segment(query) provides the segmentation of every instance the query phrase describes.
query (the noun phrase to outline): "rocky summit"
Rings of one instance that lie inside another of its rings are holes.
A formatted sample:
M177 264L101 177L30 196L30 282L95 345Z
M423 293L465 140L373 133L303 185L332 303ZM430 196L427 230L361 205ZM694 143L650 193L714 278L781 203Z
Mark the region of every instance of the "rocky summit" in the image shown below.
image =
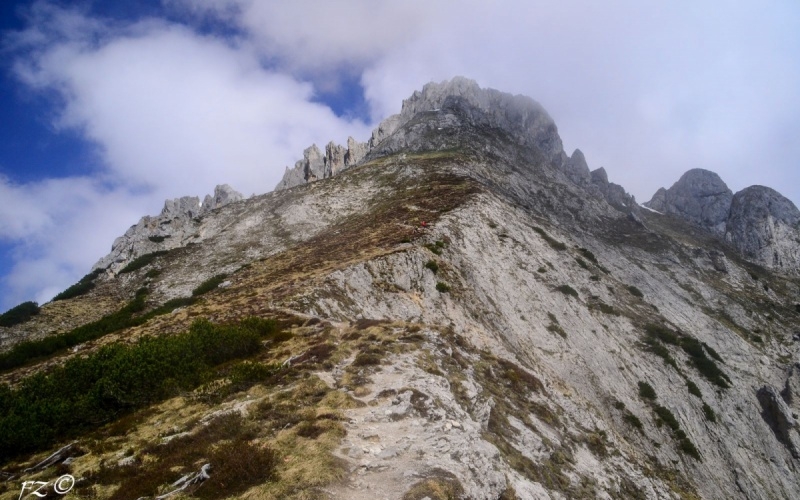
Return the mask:
M798 208L775 191L758 185L733 194L715 173L693 169L642 207L579 150L566 154L553 119L532 99L483 88L465 78L427 85L403 102L401 112L382 121L368 141L308 148L274 191L245 199L224 185L203 202L191 197L168 201L159 217L145 217L114 243L112 250L84 279L32 313L29 306L4 314L0 334L0 470L0 498L18 498L24 480L55 484L66 473L75 480L71 495L94 498L409 499L562 499L571 498L768 499L800 498L800 289Z
M762 186L751 186L734 195L718 175L706 170L694 169L687 172L669 190L659 189L645 206L664 213L672 214L723 236L744 258L769 268L796 275L800 270L800 212L792 202L773 189Z

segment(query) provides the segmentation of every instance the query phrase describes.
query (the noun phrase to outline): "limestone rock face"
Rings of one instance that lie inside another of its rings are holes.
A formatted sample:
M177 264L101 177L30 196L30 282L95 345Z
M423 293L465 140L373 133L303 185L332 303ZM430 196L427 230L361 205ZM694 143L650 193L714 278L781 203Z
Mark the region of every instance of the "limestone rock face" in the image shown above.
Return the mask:
M760 186L751 186L737 193L733 196L725 237L747 258L772 268L776 268L796 272L800 266L800 212L792 202L771 188Z
M388 153L413 143L418 148L431 147L426 134L413 134L399 137L394 133L418 116L428 113L458 114L459 120L450 122L454 125L478 125L503 130L519 145L535 149L551 162L563 156L563 146L554 121L541 105L529 97L509 94L493 89L479 87L475 81L461 77L456 77L448 81L426 84L421 91L414 92L411 97L403 101L401 112L384 120L374 132L369 142L370 148L383 150ZM437 129L446 129L448 122L440 123ZM386 144L388 137L395 135L391 144Z
M324 155L314 146L304 151L304 159L297 162L293 169L288 168L275 190L285 189L334 175L360 162L370 154L383 156L405 148L424 150L447 148L447 144L440 141L440 135L431 132L468 125L478 125L503 130L519 145L535 149L547 159L560 165L566 161L570 178L576 178L575 183L588 184L590 178L584 155L578 150L571 159L564 156L562 143L553 120L542 106L529 97L509 94L492 89L483 89L474 81L459 76L451 80L438 83L429 83L403 102L400 113L384 119L373 131L368 143L359 143L352 138L348 139L347 150L330 142ZM439 114L438 119L418 127L402 128L427 114Z
M796 419L792 416L791 411L786 403L780 396L777 390L770 386L765 386L757 391L757 397L763 409L762 417L767 421L778 439L790 452L794 458L800 459L800 436L797 430L798 425Z
M368 147L366 143L360 143L351 137L347 140L347 148L336 144L332 141L326 146L324 155L315 144L303 151L303 159L298 161L292 169L286 168L283 178L276 187L276 191L286 189L317 180L331 177L350 167L355 165L363 159L366 154Z
M570 158L565 162L564 169L570 179L578 185L587 185L592 181L592 177L584 155L579 149L576 149ZM608 182L606 175L606 183Z
M733 193L716 173L702 169L693 169L688 171L668 190L659 190L650 202L645 203L645 206L661 212L678 215L691 222L706 228L718 234L724 234Z
M214 194L213 197L209 195L205 197L201 208L203 213L216 209L234 202L242 201L245 197L240 193L236 191L230 186L226 184L215 186Z
M105 269L115 273L125 267L130 261L139 256L161 250L167 250L183 246L191 239L196 242L203 237L199 233L200 224L199 218L211 211L244 199L243 195L228 185L216 185L213 197L206 194L202 206L198 197L187 196L166 201L159 216L145 216L136 224L130 227L126 233L115 240L110 253L94 264L93 269Z
M590 172L589 179L590 184L589 187L590 191L598 192L610 205L626 213L633 212L638 212L639 208L633 196L626 192L622 186L608 181L607 173L603 167ZM575 153L581 153L577 149Z

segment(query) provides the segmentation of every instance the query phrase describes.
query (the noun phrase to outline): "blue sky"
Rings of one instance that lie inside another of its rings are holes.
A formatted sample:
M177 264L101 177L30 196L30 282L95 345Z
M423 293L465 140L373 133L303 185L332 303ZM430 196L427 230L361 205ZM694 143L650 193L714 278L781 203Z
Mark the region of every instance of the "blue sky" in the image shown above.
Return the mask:
M87 273L117 237L142 216L159 212L166 198L210 193L216 184L227 183L247 195L269 191L310 143L344 142L349 135L364 141L379 120L399 110L402 100L425 83L465 75L488 87L532 96L554 117L568 153L580 147L592 168L604 166L612 179L645 202L659 186L670 186L686 169L700 167L717 171L734 191L756 183L774 187L796 203L800 198L800 5L796 1L672 2L662 6L638 1L415 0L375 2L371 0L297 0L292 2L237 0L6 1L0 10L0 311L26 300L45 301Z

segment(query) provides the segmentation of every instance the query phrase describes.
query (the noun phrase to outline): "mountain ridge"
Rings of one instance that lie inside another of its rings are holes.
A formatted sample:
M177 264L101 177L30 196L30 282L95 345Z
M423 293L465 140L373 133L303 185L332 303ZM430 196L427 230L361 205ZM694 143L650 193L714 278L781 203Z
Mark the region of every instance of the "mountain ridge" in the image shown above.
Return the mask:
M681 217L641 210L620 186L609 183L604 169L590 170L581 152L565 155L544 115L487 115L465 96L441 97L438 109L423 105L407 120L396 120L359 162L324 179L229 203L192 221L194 236L133 270L99 274L83 295L45 305L37 316L0 334L17 336L5 348L30 338L46 340L64 324L80 324L139 300L135 322L0 375L14 389L31 376L90 357L107 346L136 345L210 325L231 328L254 317L278 322L285 330L280 340L265 338L258 354L220 370L204 387L172 387L160 401L87 434L73 435L83 453L64 452L65 467L97 497L156 496L171 492L177 479L204 470L210 478L193 485L184 494L199 497L220 477L229 482L242 467L215 452L235 444L243 457L268 449L276 455L272 470L235 495L259 498L543 498L791 498L800 496L798 445L800 334L800 282L796 277L746 260L731 242ZM16 459L14 471L33 467L69 442L57 443ZM535 122L533 139L517 137ZM522 127L500 125L509 116Z

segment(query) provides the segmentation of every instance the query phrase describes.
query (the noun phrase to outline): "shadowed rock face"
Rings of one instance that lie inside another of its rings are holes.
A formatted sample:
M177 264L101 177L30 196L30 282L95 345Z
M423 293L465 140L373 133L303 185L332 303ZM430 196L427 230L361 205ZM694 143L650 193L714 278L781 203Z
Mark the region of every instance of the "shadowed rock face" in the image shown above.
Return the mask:
M667 190L660 189L645 206L661 212L678 215L689 221L709 229L717 234L724 234L733 193L716 173L702 169L693 169L686 172L672 187Z
M796 271L800 265L800 212L792 202L773 189L762 186L751 186L737 193L733 197L727 224L726 238L747 258L764 264L769 267Z

